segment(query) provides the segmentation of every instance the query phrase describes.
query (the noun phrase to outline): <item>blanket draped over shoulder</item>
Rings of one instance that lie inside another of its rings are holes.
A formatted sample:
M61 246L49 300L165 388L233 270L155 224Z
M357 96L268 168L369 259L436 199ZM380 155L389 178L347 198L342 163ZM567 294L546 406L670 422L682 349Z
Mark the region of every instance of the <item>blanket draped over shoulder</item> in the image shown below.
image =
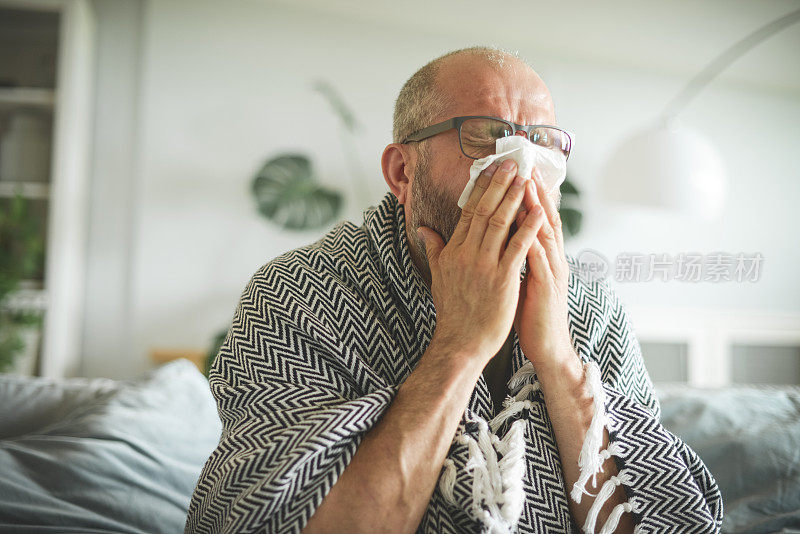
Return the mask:
M317 242L284 254L257 269L242 293L229 331L213 365L209 380L224 428L219 444L205 465L191 501L186 532L300 532L351 460L365 433L375 426L429 345L437 321L431 293L410 260L403 208L390 192L379 203L365 210L363 226L343 221ZM588 279L569 255L569 331L594 393L594 417L584 442L579 463L582 479L567 489L553 430L534 369L523 353L513 332L512 374L503 408L497 416L486 381L480 376L455 435L427 509L418 527L419 533L461 532L613 532L621 513L633 514L637 533L719 532L724 508L716 481L696 453L660 424L660 407L625 310L605 279ZM596 494L597 510L621 483L629 500L617 506L604 525L597 523L596 509L582 526L572 519L567 499ZM593 486L592 476L607 457L613 457L619 473L600 488ZM601 452L603 428L609 430L610 446Z

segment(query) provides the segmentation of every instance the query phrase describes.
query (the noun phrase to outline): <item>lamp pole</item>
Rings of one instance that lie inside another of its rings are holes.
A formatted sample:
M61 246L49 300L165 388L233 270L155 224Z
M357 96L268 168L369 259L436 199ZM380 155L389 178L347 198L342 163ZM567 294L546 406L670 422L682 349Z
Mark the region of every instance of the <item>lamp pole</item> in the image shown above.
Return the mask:
M721 212L725 203L726 179L723 161L711 144L695 131L677 126L675 118L704 88L732 63L746 52L776 33L800 21L800 8L780 17L756 30L726 49L689 81L666 105L655 122L629 136L612 152L602 177L603 183L602 194L609 202L659 209L691 215L697 215L707 220L715 219Z
M684 86L667 104L661 114L661 120L662 124L668 123L682 111L706 86L739 57L779 31L800 21L800 8L778 18L756 30L731 46L720 54Z

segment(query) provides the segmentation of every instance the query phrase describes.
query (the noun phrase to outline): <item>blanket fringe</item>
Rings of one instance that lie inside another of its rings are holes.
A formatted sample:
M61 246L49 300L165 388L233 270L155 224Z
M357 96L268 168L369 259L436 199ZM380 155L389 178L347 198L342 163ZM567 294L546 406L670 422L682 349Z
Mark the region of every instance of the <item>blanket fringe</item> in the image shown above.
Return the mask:
M522 481L525 471L525 424L523 418L514 421L502 439L495 434L503 424L524 410L533 408L533 403L528 397L540 389L540 383L533 379L535 372L532 362L526 362L507 383L514 396L506 397L502 409L491 421L478 420L477 440L465 432L456 436L456 441L468 447L468 460L464 469L473 476L472 491L472 513L491 532L507 532L515 527L524 507L524 490ZM594 401L593 416L579 455L580 475L570 494L574 501L580 504L583 493L593 496L585 487L590 478L596 487L596 474L603 471L603 463L611 456L625 457L623 445L611 441L605 450L600 451L604 426L612 430L613 424L605 412L606 398L597 362L591 361L583 365L587 383ZM623 469L603 484L590 508L584 527L585 533L593 533L600 510L619 484L631 484L629 471ZM453 459L447 458L439 484L444 499L451 504L457 505L454 493L456 469ZM615 506L602 528L600 534L611 534L616 528L623 512L637 511L633 499Z
M456 477L456 469L454 461L450 458L446 458L444 464L445 469L440 480L440 488L444 498L448 502L455 503L454 489Z
M530 361L526 361L512 376L509 380L507 384L512 391L532 379L535 373L535 369L533 365Z
M599 534L609 534L613 533L617 526L622 513L627 512L638 512L639 510L637 504L638 504L634 497L623 503L617 504L612 511L601 530Z
M505 398L503 410L488 423L484 420L478 421L478 440L467 434L459 434L456 439L459 443L467 445L469 454L465 470L473 474L472 495L472 512L491 532L507 532L515 527L524 507L524 492L523 479L525 472L525 422L520 419L513 422L501 440L495 433L505 422L525 409L532 409L533 403L525 397L539 389L539 383L535 382L524 386L515 396ZM439 481L440 490L446 501L455 505L454 487L455 483L455 465L449 457L445 462L445 470ZM533 365L526 364L512 378L509 383L514 390L533 375Z
M584 364L586 383L594 402L592 419L581 449L578 462L580 471L579 477L569 494L576 503L580 503L583 494L595 496L584 488L591 477L591 486L596 487L597 472L603 472L603 463L612 456L624 457L626 452L623 446L615 441L610 441L607 448L601 451L605 426L610 432L615 427L605 410L606 396L602 381L600 367L596 362L590 361ZM594 534L598 515L604 504L611 496L619 484L631 485L631 473L624 468L607 480L598 492L591 506L584 525L584 533ZM615 530L623 512L635 511L634 502L632 498L628 501L615 506L602 528L600 534L609 534Z
M579 456L578 463L580 471L579 479L575 483L571 492L572 499L577 503L581 502L582 494L593 495L584 488L588 480L592 476L592 486L596 487L596 473L602 469L602 458L600 453L603 437L603 428L608 425L608 418L605 412L605 404L606 398L602 383L599 366L595 362L591 361L584 364L584 369L587 386L594 400L593 413L589 428L586 433Z
M585 533L594 533L595 529L595 525L600 511L605 503L615 491L617 486L624 483L630 485L632 481L628 470L623 469L619 471L618 475L611 476L603 485L589 510L583 529ZM608 525L608 520L607 524L611 529L616 528L616 524L612 525ZM616 520L618 523L619 515L623 512L619 511ZM629 503L624 503L627 504L632 507Z

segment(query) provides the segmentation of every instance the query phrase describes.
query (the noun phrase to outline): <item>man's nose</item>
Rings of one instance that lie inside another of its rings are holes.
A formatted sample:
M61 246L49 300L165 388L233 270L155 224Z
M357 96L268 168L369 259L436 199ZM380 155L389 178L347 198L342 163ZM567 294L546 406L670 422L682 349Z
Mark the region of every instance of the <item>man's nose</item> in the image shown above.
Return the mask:
M528 135L525 131L521 130L519 130L513 135L520 135L528 139Z

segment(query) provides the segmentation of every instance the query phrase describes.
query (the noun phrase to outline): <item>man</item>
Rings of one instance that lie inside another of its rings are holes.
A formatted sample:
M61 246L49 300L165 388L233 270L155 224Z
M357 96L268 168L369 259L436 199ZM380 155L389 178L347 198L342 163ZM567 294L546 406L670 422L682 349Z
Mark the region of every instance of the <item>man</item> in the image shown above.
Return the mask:
M204 468L190 506L186 532L580 532L719 532L723 504L716 482L695 452L659 424L660 409L623 307L606 282L583 279L573 259L565 256L556 199L547 194L537 175L517 177L514 164L493 165L482 172L462 211L456 204L479 148L506 134L534 136L512 125L556 125L552 98L539 76L518 57L491 48L470 48L442 56L419 70L403 87L395 108L393 141L383 152L382 167L390 191L378 206L366 210L361 228L345 221L316 243L284 254L257 271L244 290L227 337L215 361L210 380L224 426L223 437ZM449 118L470 116L495 117L509 122L509 130L450 128Z

